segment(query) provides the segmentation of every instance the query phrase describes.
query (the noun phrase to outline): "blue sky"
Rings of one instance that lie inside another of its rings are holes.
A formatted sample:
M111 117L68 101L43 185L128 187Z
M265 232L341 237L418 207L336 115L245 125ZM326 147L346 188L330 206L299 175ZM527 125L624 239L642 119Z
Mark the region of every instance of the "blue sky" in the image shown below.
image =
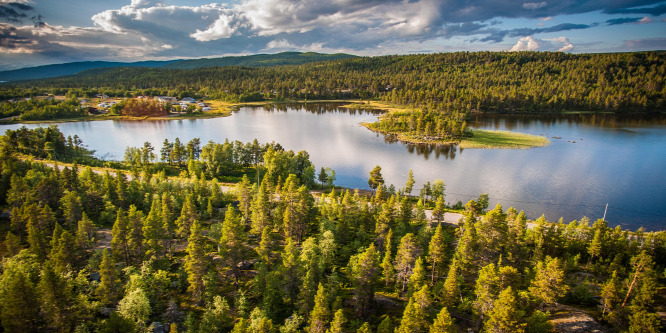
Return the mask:
M413 53L491 50L495 51L528 50L574 52L616 52L666 49L666 1L637 0L605 0L587 1L565 0L324 0L239 0L216 2L197 0L0 0L0 70L55 63L90 60L131 61L210 57L288 51L343 52L361 55L404 54Z

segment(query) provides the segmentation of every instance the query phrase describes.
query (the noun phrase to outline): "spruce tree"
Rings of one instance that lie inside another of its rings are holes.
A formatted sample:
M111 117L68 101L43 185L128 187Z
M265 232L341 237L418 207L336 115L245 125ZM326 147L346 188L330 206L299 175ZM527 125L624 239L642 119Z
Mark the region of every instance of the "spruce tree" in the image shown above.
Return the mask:
M175 223L177 229L176 233L179 237L184 238L189 237L189 233L191 229L193 223L198 217L193 199L192 194L188 194L185 198L180 214Z
M439 270L444 263L446 259L447 239L445 236L445 230L444 232L440 223L438 225L430 241L428 249L428 260L431 265L431 286L434 285L436 277L439 278Z
M506 287L499 295L497 299L494 303L492 309L488 314L487 319L484 324L484 332L510 333L517 333L524 332L523 326L521 324L521 312L518 308L516 299L513 291L511 287Z
M245 232L245 227L240 217L234 207L229 205L225 214L225 218L222 225L222 235L219 241L219 252L225 263L231 270L235 280L235 285L238 286L240 275L240 269L238 265L243 259L246 251L245 246L246 237Z
M545 261L538 262L536 268L536 274L530 285L529 290L532 295L544 305L556 304L557 299L565 295L569 288L564 282L564 270L561 266L559 259L547 257Z
M434 322L429 329L429 333L453 333L457 332L454 322L449 313L446 307L443 307L437 316Z
M100 283L98 287L97 292L103 304L112 305L117 301L120 294L121 286L117 269L113 260L107 249L104 248L102 260L99 267L100 279Z
M426 271L425 266L421 257L419 257L416 261L412 274L409 279L409 286L408 290L410 295L419 290L426 284Z
M349 263L349 267L350 279L354 288L354 299L355 309L358 315L362 317L367 316L370 305L374 299L374 295L379 273L379 256L373 244L371 244L364 251L350 258Z
M412 273L415 263L421 252L416 237L411 233L407 233L401 240L397 252L395 260L395 267L397 280L403 284L401 290L404 292L406 288L408 280Z
M205 250L205 239L202 234L202 230L199 222L195 220L192 225L190 235L188 239L188 244L186 250L188 255L185 259L184 266L187 276L188 284L189 282L188 290L195 304L201 303L204 289L204 277L208 267L208 259Z
M343 309L339 309L335 312L333 321L331 323L330 328L325 332L328 333L344 333L345 331L344 327L345 327L347 321L344 315Z
M313 333L325 333L326 325L329 321L330 312L327 300L327 296L323 286L320 282L318 286L317 292L314 299L314 307L310 313L308 323L308 332Z
M445 204L442 196L440 195L437 199L435 205L435 206L432 212L432 216L434 220L438 222L442 222L444 220L445 208Z
M153 198L150 211L148 215L144 220L143 225L143 246L145 253L145 259L160 259L164 251L162 242L162 238L165 233L163 222L163 217L161 213L161 198L156 194Z
M130 263L130 252L129 241L130 231L128 223L129 222L122 208L119 208L116 215L116 219L111 231L112 236L111 245L112 252L118 257L123 259L127 265Z
M408 176L408 179L406 183L405 189L405 193L408 195L410 195L413 189L413 187L415 183L413 173L414 172L410 169Z

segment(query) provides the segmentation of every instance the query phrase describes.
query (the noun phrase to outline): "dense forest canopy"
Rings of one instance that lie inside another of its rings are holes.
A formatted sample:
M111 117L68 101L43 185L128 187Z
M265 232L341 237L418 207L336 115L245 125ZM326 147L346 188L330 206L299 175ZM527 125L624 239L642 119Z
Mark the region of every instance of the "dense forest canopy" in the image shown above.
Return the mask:
M557 112L569 110L616 111L663 111L666 99L664 80L666 76L666 53L654 52L594 54L573 54L554 52L470 52L352 58L290 66L257 68L241 67L211 67L188 70L145 68L96 69L72 76L0 85L0 98L25 97L50 93L58 95L73 94L80 97L103 93L110 96L157 95L185 96L194 95L237 101L295 98L303 99L356 98L374 98L405 105L457 114L464 114L471 111L492 112Z
M400 191L384 183L379 165L368 176L373 193L369 195L354 190L312 192L314 173L307 152L287 152L277 144L233 143L165 142L159 152L149 145L127 148L125 161L115 170L102 171L86 166L92 155L78 138L65 138L55 126L44 129L8 131L0 143L0 204L11 214L0 217L0 326L6 332L263 332L400 332L455 332L469 330L489 332L550 332L552 315L576 311L591 315L610 331L656 332L661 328L657 309L662 305L666 262L666 233L612 228L602 221L547 222L543 217L529 222L523 212L499 205L489 210L487 194L460 207L463 217L458 224L439 223L446 209L446 184L439 179L415 195L412 172ZM257 170L256 177L243 176L233 188L221 186L217 179L225 174ZM47 164L31 160L35 157L81 162L54 168L55 160ZM324 167L318 177L322 187L333 185ZM166 178L169 167L181 172L179 178Z

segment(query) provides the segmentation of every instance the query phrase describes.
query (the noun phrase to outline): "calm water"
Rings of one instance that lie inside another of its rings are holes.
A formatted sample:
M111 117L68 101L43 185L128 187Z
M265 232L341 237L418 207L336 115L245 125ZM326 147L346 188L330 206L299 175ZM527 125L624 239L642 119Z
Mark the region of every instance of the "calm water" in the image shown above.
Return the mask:
M298 106L275 108L242 108L230 117L209 119L131 122L127 121L101 121L58 124L65 136L78 134L89 147L97 151L97 155L109 159L121 159L126 146L138 146L149 140L158 150L166 137L171 141L177 137L184 141L197 137L203 142L231 140L250 141L256 138L261 142L277 141L288 149L308 151L318 170L322 166L334 168L337 176L336 184L348 187L367 188L368 173L376 165L380 165L385 180L399 188L404 186L409 170L413 170L416 179L415 194L427 180L443 179L446 183L446 201L453 203L459 201L466 202L482 193L489 193L492 208L498 201L506 208L512 206L524 210L531 219L543 214L553 222L562 216L566 222L586 216L594 220L603 216L605 204L610 204L606 220L611 224L635 229L642 226L652 229L663 229L666 225L666 117L636 120L609 116L525 117L497 116L476 118L470 125L476 128L501 129L548 136L552 141L548 147L519 150L460 149L448 146L437 148L393 142L360 126L360 122L373 122L377 115L365 112L349 112L331 105L310 105L307 110ZM4 125L0 130L19 127L22 125Z

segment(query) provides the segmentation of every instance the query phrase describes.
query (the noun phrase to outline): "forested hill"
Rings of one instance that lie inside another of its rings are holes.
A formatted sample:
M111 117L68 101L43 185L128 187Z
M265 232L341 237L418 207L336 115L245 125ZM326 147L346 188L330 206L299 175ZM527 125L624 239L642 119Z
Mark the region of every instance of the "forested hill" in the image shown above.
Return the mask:
M96 61L75 62L59 64L55 64L32 67L4 71L0 71L0 81L11 81L37 79L69 75L75 74L87 70L97 68L126 67L158 67L178 61L177 59L172 61L153 61L131 62L118 62Z
M262 67L292 65L298 65L312 62L333 60L357 57L353 55L340 53L332 54L325 54L310 52L303 53L297 52L284 52L276 54L262 54L243 56L234 56L215 58L204 58L200 59L184 60L168 64L161 67L176 69L191 69L216 66L218 67L233 66Z
M147 95L169 95L188 94L224 99L229 101L278 100L286 98L314 99L327 98L375 98L428 110L443 111L453 120L471 111L498 112L626 111L663 111L666 103L666 55L662 52L614 53L606 54L575 54L544 52L459 52L455 53L350 58L292 66L264 67L208 67L189 70L146 68L122 68L100 71L85 72L75 76L49 79L0 86L0 99L49 93L60 94L69 93L84 96L100 92L113 96L124 96L128 93Z
M227 57L181 60L159 61L122 62L90 61L48 65L4 71L0 71L0 81L13 81L46 78L69 75L92 69L127 67L143 67L152 68L157 67L187 69L216 66L236 66L259 67L289 65L297 65L311 62L332 60L356 57L352 55L339 53L335 54L325 54L310 52L305 53L297 52L283 52L275 54L261 54L245 56L233 56Z

